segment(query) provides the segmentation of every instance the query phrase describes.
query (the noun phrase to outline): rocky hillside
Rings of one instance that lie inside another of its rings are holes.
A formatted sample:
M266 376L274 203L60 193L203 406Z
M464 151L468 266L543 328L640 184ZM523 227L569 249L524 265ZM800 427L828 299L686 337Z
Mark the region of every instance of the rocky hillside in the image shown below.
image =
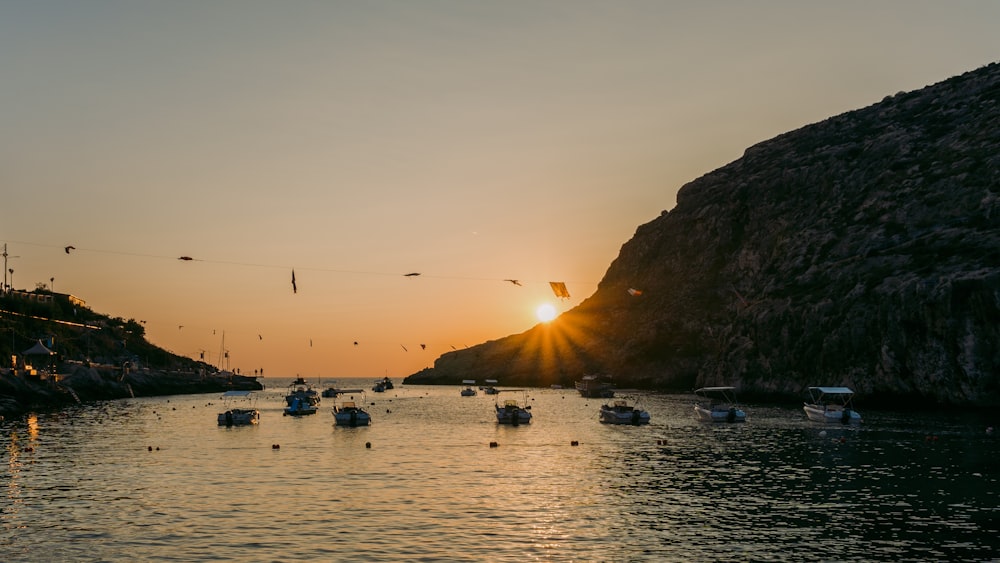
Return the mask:
M809 385L846 385L869 397L891 397L944 405L1000 405L1000 64L993 64L917 91L891 96L874 105L795 130L746 149L744 157L681 187L675 208L639 228L608 269L595 294L551 324L440 357L434 367L407 378L408 383L497 378L504 384L569 385L583 373L609 373L619 385L685 391L702 385L733 384L747 397L799 398Z

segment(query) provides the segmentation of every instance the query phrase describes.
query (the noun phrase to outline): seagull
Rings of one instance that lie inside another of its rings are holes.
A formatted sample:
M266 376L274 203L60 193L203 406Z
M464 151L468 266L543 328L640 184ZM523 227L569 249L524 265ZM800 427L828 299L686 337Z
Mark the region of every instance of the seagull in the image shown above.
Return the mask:
M69 246L64 247L64 250L66 254L70 254L71 249L72 250L75 250L75 247L71 245Z
M408 353L408 349L404 346L401 343L401 347L405 350L403 351L407 351Z
M514 285L519 286L523 285L518 281L520 280L512 279L506 279L502 281L506 281L511 283Z
M184 326L185 325L178 325L178 330L181 330Z
M410 273L404 274L405 277L411 277L420 276L421 274L417 272L412 272Z
M426 344L420 344L421 350L426 349Z
M191 257L189 256L182 256L177 259L179 260L186 261L190 261L195 260Z
M291 281L293 289L293 293L297 293L297 287L296 282L294 269L293 268L292 273Z

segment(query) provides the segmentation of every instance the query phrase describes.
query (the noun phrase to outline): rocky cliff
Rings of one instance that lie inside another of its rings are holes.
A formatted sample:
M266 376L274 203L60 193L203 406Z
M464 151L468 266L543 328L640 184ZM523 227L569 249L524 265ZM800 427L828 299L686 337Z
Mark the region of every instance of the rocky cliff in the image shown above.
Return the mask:
M1000 64L993 64L914 92L897 94L871 106L792 131L747 149L743 157L680 188L675 208L639 228L608 269L595 294L548 325L439 357L434 367L406 378L408 383L455 383L462 378L497 378L504 384L570 385L584 373L609 373L619 385L680 391L704 385L738 385L746 396L799 397L809 385L847 385L864 395L902 398L943 405L1000 405Z

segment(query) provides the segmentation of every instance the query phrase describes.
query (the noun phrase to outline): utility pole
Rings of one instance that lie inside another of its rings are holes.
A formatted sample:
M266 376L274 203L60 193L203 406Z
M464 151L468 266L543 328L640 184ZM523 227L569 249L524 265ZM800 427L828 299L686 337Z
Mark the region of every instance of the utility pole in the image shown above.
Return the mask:
M13 270L8 268L8 258L19 258L19 256L9 256L7 249L7 245L8 244L4 243L4 249L2 254L4 261L4 285L1 289L4 293L8 292L11 288L12 282ZM10 285L8 285L7 280L7 273L10 272L11 276Z

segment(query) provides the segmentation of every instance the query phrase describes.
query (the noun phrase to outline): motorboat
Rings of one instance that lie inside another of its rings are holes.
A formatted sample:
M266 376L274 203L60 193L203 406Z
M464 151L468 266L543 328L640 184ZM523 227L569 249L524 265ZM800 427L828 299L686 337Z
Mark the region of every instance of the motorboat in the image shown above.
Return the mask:
M348 427L367 426L371 424L371 415L361 407L352 396L334 405L332 412L335 419L335 425ZM350 390L342 390L342 393L363 393L362 389L352 389ZM364 397L362 395L362 405L364 401Z
M527 404L527 398L525 390L504 390L504 392L519 392L523 394L523 400L520 402L515 399L505 399L501 405L498 397L495 407L496 415L498 424L505 424L514 426L518 426L522 424L527 424L531 422L532 415L530 408Z
M302 416L315 414L318 410L318 405L309 403L306 399L298 398L294 398L290 404L286 406L283 412L284 416Z
M609 377L603 377L598 375L586 374L581 380L575 382L575 387L581 396L589 398L610 398L614 396L614 386Z
M720 387L705 387L695 390L695 394L698 398L694 405L694 412L697 419L706 422L746 422L746 413L736 400L735 387L726 386Z
M853 408L852 401L854 393L849 387L809 387L810 401L805 403L803 408L809 420L818 422L847 424L858 423L862 421L861 415Z
M476 380L463 380L462 384L466 385L466 388L461 391L461 396L475 396L477 393L473 386L476 384Z
M226 392L222 395L225 411L218 414L218 425L227 427L253 425L259 423L260 413L256 406L256 396L252 391L242 390L232 390Z
M630 405L627 399L616 399L611 402L601 405L599 413L599 419L601 423L624 425L633 425L648 424L650 421L650 416L648 412L635 404Z
M488 395L494 395L499 393L495 386L499 382L494 379L485 379L486 386L484 389L484 393Z
M287 406L291 407L297 398L300 403L304 403L315 407L319 405L320 401L320 395L303 377L297 377L289 386L285 399Z

